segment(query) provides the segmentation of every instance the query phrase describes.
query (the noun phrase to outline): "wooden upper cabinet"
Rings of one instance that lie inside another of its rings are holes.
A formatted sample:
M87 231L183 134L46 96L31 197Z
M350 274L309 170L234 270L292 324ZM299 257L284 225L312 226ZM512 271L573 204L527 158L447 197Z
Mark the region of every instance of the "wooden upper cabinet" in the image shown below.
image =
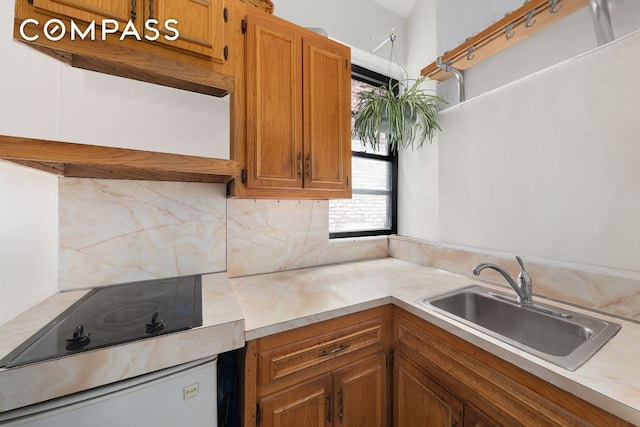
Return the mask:
M222 0L146 0L146 18L158 20L160 24L158 28L162 34L173 35L164 29L163 24L167 19L174 19L179 22L172 26L179 29L179 38L174 41L169 41L162 37L158 38L158 42L205 56L219 63L225 63L225 57L224 53L225 45L224 33L225 7Z
M249 15L247 18L246 57L247 93L247 187L302 188L302 84L301 38L294 28L266 15L259 16Z
M98 28L104 19L113 19L119 22L121 33L129 21L133 22L137 31L143 40L145 36L155 39L154 42L160 43L204 56L220 63L224 63L224 48L225 44L224 33L225 16L223 0L34 0L34 6L38 9L85 22L95 21ZM177 40L171 40L175 32L164 25L167 20L176 20L169 25L180 33ZM154 18L159 23L154 25L144 23ZM146 25L152 26L155 30L150 30ZM159 31L160 37L155 31Z
M303 81L305 125L305 135L304 139L306 171L305 186L309 188L321 188L347 191L351 162L350 107L350 49L327 39L305 38L303 42L303 64L304 76Z
M237 91L232 100L232 157L240 162L246 174L243 182L234 184L233 195L244 197L310 198L351 198L350 80L351 76L350 48L259 10L247 11L245 46L244 70L236 69L236 82L245 81L246 92Z
M122 0L34 0L33 4L36 10L46 11L58 15L68 17L85 22L90 22L95 20L99 26L103 19L113 19L124 25L130 20L139 21L142 4L142 1Z
M234 75L236 53L231 42L241 30L241 17L236 15L237 0L32 0L16 0L14 38L75 67L220 97L224 96L235 89ZM47 37L45 23L52 17L60 19L66 27L59 40L51 40ZM28 37L24 37L20 31L21 25L26 22ZM33 19L38 21L39 25L34 24Z

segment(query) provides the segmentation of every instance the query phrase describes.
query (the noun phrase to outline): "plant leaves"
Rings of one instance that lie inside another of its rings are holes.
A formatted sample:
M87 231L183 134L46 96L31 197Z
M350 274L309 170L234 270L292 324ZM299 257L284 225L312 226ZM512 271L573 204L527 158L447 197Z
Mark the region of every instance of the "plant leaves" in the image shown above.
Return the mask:
M360 140L365 147L370 146L376 151L378 147L380 138L380 126L385 116L389 126L389 131L386 136L392 150L396 151L414 147L415 141L420 148L427 138L431 143L436 131L442 131L438 122L438 113L440 109L440 103L448 103L443 98L428 93L421 85L427 77L422 77L402 89L397 97L395 91L399 88L400 82L379 87L358 93L359 99L353 114L355 118L351 136Z

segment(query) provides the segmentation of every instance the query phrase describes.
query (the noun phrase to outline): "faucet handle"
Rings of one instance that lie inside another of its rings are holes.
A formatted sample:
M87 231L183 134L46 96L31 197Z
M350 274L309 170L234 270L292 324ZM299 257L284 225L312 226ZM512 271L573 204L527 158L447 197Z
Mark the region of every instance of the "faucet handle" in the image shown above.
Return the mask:
M518 282L519 285L524 286L531 286L532 282L532 280L525 268L522 260L520 256L516 256L515 258L520 266L521 270L517 278Z

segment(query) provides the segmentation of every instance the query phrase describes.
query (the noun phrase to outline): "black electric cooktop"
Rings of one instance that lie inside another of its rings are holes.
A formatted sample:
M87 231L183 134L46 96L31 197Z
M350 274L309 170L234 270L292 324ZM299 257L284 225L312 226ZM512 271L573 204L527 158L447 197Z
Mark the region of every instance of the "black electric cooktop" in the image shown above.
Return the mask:
M97 349L187 329L202 325L201 275L164 278L97 288L91 291L0 361L0 367L12 367Z

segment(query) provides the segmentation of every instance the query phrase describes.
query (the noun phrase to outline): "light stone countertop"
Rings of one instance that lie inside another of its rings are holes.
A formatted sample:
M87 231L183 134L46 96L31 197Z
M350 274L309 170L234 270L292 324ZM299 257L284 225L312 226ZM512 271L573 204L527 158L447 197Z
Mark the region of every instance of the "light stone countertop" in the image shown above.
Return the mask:
M203 275L202 286L203 310L203 325L194 329L163 335L158 337L85 352L75 355L7 369L0 368L0 412L6 411L163 369L239 348L244 347L244 325L243 314L230 287L226 273ZM0 357L1 359L89 291L84 290L59 293L0 327Z
M640 324L626 321L539 298L535 301L616 322L622 325L622 329L588 361L574 372L568 371L423 307L416 300L474 284L478 284L501 291L512 292L510 288L495 286L481 280L418 265L392 258L380 259L231 279L231 284L245 317L246 341L370 308L392 303L511 363L632 423L640 425L640 370L637 365L640 352Z
M499 290L505 289L480 280L391 258L379 259L229 279L225 272L203 276L203 326L186 331L11 369L0 369L0 412L176 365L242 347L246 341L379 306L394 304L506 360L543 379L635 424L640 425L640 372L637 368L637 356L640 352L640 325L587 311L592 316L612 320L622 325L621 331L584 365L572 373L434 312L429 311L413 301L476 283ZM73 291L57 294L15 319L0 327L0 359L87 292ZM583 310L538 298L538 301L579 312Z

